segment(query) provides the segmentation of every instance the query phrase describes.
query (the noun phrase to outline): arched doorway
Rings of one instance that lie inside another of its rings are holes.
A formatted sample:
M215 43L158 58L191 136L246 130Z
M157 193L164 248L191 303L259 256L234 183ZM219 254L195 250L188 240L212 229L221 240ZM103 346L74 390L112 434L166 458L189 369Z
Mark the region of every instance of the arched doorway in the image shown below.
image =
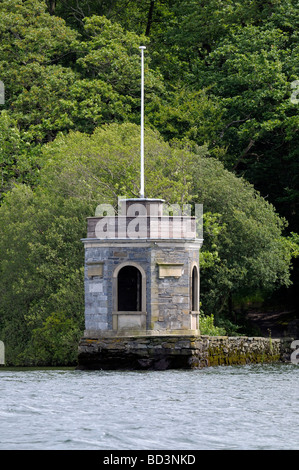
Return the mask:
M113 288L112 286L113 296L112 327L113 330L146 330L146 274L143 268L133 261L127 261L116 267L113 274Z
M191 310L190 314L191 320L191 330L197 330L199 327L199 272L198 268L196 264L194 264L191 271L191 281L190 304Z
M196 265L194 265L192 270L191 287L191 309L194 313L199 311L199 280L198 269Z
M132 312L137 311L137 312L142 310L142 276L140 271L137 267L130 265L126 265L119 270L117 278L117 297L118 301L117 310L120 311L130 311Z

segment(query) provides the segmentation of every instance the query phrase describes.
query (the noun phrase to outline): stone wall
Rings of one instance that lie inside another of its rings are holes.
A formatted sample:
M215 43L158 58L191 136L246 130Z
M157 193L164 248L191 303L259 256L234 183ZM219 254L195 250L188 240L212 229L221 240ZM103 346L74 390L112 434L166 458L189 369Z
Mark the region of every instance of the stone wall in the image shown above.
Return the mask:
M275 339L259 337L221 337L178 335L161 335L132 336L89 337L82 338L79 347L78 364L80 369L108 369L112 370L127 369L135 370L146 369L162 370L167 369L186 369L201 368L209 366L246 364L285 361L289 361L290 346L292 339Z
M187 330L191 330L191 319L190 315L191 307L191 274L193 265L199 266L199 251L197 245L193 248L191 244L187 249L185 244L175 243L168 243L158 242L155 247L151 252L151 279L150 283L151 295L151 318L150 329L155 330L164 330L169 331L178 329Z
M281 356L281 343L279 339L275 339L259 337L214 337L202 336L200 343L201 355L201 364L210 366L221 365L243 364L267 362L279 361Z
M118 268L127 264L133 264L144 273L142 291L145 297L142 313L146 318L144 330L170 330L180 329L185 330L198 329L191 325L191 277L193 265L199 267L199 243L188 243L183 240L171 241L156 240L158 241L130 240L122 241L100 240L85 240L85 329L106 331L119 329L113 324L113 317L117 316L115 274ZM122 319L126 318L122 314Z

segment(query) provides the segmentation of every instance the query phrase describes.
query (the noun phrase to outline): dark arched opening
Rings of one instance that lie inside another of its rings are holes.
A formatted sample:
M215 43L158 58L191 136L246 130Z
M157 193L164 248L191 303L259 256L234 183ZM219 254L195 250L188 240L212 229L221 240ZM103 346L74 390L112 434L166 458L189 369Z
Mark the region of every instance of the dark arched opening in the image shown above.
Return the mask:
M142 289L142 278L141 273L137 267L129 265L121 268L118 274L118 311L141 311Z
M191 294L191 305L192 311L198 311L199 309L199 279L197 266L194 266L192 270L192 275Z

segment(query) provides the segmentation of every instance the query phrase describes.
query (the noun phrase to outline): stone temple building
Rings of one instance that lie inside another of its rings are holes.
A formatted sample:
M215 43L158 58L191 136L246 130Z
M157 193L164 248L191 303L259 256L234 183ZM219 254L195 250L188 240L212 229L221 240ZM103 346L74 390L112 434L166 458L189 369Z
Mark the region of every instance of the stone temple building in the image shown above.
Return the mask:
M198 223L196 216L165 214L163 199L123 199L118 216L100 205L95 217L88 218L87 238L83 239L85 251L85 331L79 345L79 367L99 369L187 367L193 364L195 358L194 343L200 334L198 322L199 312L199 252L203 239L197 237Z

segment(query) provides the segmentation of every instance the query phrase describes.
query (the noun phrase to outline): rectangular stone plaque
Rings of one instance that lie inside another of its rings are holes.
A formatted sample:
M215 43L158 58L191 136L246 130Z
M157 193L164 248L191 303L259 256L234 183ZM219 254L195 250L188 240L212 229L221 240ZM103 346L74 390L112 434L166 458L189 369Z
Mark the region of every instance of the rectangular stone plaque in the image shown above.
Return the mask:
M89 278L96 276L102 277L103 275L103 263L87 263L87 274Z
M159 267L159 278L171 277L175 277L177 278L181 277L183 270L184 263L157 263Z

